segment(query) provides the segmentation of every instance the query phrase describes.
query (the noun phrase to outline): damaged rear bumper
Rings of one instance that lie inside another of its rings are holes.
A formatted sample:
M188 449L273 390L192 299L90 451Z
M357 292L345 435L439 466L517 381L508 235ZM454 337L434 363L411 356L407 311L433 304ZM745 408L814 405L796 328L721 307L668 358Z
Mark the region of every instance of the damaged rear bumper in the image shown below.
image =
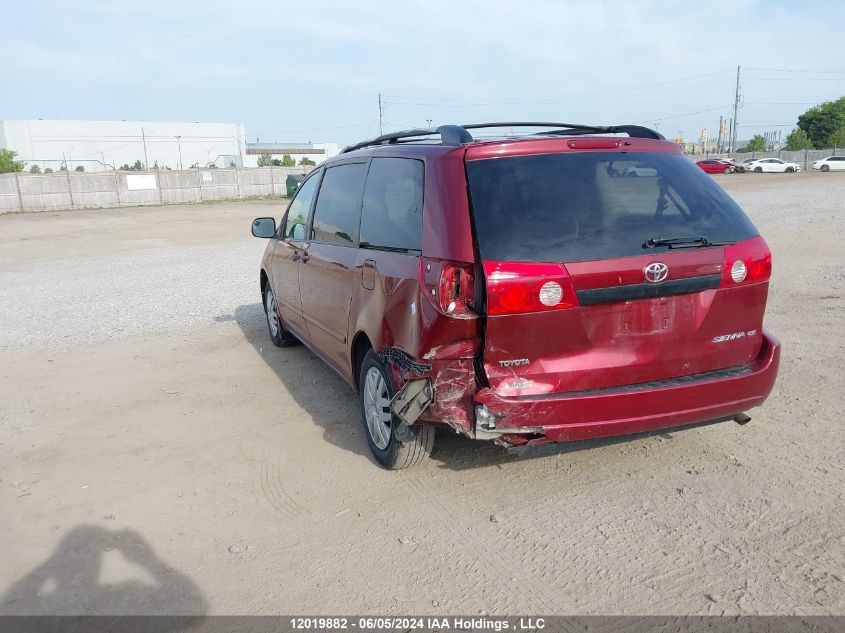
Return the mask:
M488 387L475 393L476 436L480 439L498 439L509 444L563 442L631 434L727 418L763 403L773 388L779 366L780 344L771 334L764 333L762 348L757 358L743 368L671 381L656 385L639 385L571 394L555 394L533 397L501 397Z

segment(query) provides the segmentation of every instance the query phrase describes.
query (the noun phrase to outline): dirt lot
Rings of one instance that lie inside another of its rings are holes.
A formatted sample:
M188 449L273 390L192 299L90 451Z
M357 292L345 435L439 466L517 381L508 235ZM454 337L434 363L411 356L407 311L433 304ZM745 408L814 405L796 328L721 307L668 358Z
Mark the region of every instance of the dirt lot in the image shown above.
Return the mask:
M281 203L271 202L50 213L0 217L0 535L0 613L298 613L845 614L845 461L842 394L845 389L845 174L721 175L717 179L744 206L773 248L775 267L766 325L783 341L783 359L776 391L745 428L731 423L644 437L508 453L492 445L441 434L431 460L416 470L385 473L369 459L352 391L304 347L280 350L270 345L258 301L258 265L264 242L249 237L249 222L254 216L280 213Z

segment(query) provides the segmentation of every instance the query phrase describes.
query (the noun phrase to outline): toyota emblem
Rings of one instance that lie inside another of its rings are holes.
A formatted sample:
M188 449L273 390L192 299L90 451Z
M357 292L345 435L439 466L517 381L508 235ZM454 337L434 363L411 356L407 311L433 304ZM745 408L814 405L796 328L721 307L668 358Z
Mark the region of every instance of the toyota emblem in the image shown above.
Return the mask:
M646 281L653 283L659 283L666 279L668 275L668 267L666 264L659 262L655 262L648 265L643 269Z

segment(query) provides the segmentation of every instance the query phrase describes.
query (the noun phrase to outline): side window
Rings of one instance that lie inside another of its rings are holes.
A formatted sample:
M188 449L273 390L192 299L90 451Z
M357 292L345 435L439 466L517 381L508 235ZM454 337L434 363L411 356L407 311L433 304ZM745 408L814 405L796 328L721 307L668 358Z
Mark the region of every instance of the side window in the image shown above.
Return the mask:
M318 195L312 223L312 240L350 245L356 244L358 237L359 214L363 186L367 167L366 163L353 163L330 168L326 170Z
M281 237L283 239L291 238L297 240L304 240L306 235L305 228L307 224L308 216L320 177L318 173L312 177L307 179L301 186L295 195L287 211L285 224L282 230Z
M374 247L388 247L413 250L422 250L422 221L424 178L424 163L418 160L398 158L373 158L365 186L361 224L361 242L367 242Z

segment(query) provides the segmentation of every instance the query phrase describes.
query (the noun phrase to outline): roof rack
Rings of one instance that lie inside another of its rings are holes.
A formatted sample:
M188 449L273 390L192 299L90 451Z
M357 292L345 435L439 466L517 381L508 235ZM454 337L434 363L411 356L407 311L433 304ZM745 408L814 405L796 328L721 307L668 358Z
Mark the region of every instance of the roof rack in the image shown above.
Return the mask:
M442 125L436 128L420 128L390 133L346 147L341 153L349 152L367 147L391 144L414 142L428 136L440 135L442 145L461 145L474 140L468 129L529 127L542 127L555 129L535 133L535 135L550 136L561 136L582 134L611 133L627 133L630 137L666 140L661 134L652 129L636 125L606 126L594 126L579 124L543 122L494 122L459 125Z

